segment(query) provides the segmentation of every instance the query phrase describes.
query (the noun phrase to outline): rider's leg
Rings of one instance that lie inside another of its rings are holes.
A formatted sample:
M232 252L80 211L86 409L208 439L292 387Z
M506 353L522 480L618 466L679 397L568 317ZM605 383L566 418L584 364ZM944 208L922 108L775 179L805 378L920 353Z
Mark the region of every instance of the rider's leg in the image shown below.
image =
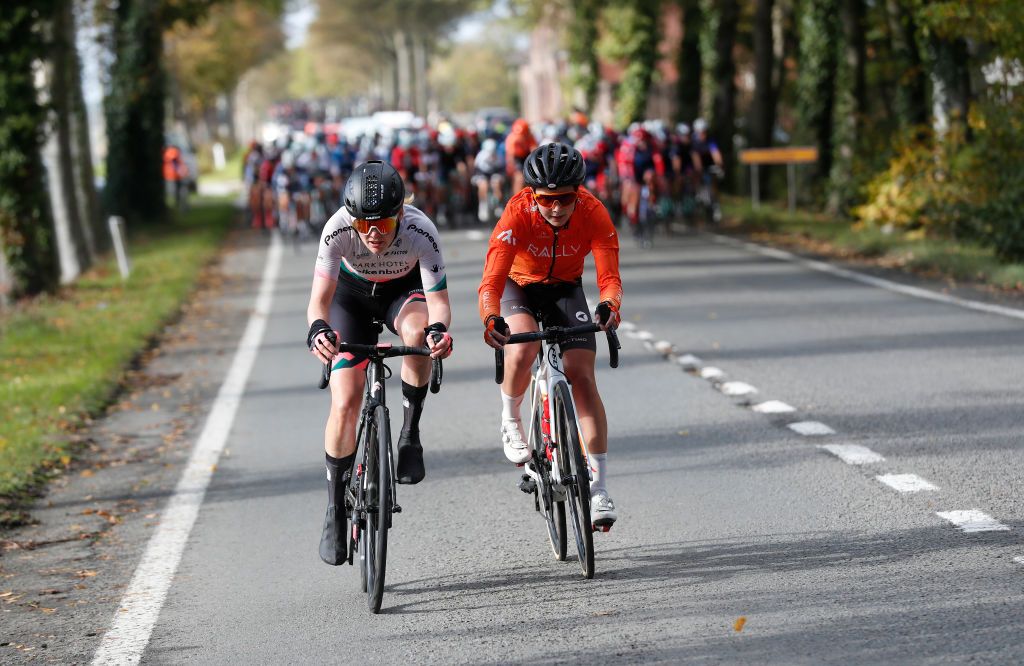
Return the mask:
M328 505L319 548L320 556L324 562L333 565L341 565L347 559L347 546L344 525L344 495L356 450L356 428L361 406L362 391L365 382L364 367L364 363L352 367L335 369L332 373L330 384L332 401L325 431L325 444L328 496Z
M530 380L532 362L539 350L539 342L505 346L504 364L505 374L501 389L502 409L500 430L504 450L507 458L513 463L523 464L530 458L530 452L523 435L521 408ZM528 312L508 313L505 309L513 305L506 300L503 304L503 315L512 333L532 332L539 329L534 316ZM506 296L513 290L506 287Z
M396 474L398 483L415 484L422 480L425 474L419 428L419 424L428 390L431 362L427 356L404 356L402 365L403 423L399 438ZM407 296L395 320L395 329L399 334L405 346L421 346L425 344L424 330L428 324L428 311L422 293L415 292Z

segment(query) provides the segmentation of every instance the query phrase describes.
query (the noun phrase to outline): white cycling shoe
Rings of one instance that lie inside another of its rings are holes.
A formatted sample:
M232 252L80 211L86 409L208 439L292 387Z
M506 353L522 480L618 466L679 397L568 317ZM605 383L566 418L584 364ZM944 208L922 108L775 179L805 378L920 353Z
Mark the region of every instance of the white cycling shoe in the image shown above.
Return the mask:
M522 435L521 421L518 419L508 419L502 421L501 428L501 436L505 454L508 460L518 465L524 464L530 460L531 454L528 446Z
M595 530L608 531L617 519L614 503L605 490L595 491L591 496L591 504L590 508L592 525Z

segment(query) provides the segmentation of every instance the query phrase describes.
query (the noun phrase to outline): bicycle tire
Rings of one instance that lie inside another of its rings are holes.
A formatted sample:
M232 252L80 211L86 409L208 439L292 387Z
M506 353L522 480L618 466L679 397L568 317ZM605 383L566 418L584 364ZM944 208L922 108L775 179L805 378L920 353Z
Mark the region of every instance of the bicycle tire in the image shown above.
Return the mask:
M359 482L361 486L360 496L362 500L362 515L357 517L361 520L357 544L360 562L360 592L367 592L368 568L368 541L369 535L367 519L367 505L369 501L370 485L369 480L370 474L376 472L376 447L371 445L377 441L375 422L371 419L366 419L360 428L359 457L363 462L359 476Z
M373 614L379 613L381 606L385 584L387 549L388 529L390 525L392 504L391 497L390 429L386 408L381 404L374 409L373 416L374 428L377 440L374 455L377 481L375 502L368 507L367 516L367 566L368 570L367 583L368 607ZM368 440L368 445L374 443Z
M565 484L569 517L571 517L581 569L585 578L590 579L594 576L594 562L593 531L590 514L589 468L583 453L575 413L569 392L569 386L565 383L555 384L554 396L555 404L553 427L557 428L559 464L563 477L568 477L569 482Z
M559 561L565 561L567 553L567 539L565 501L555 501L550 475L550 466L547 461L546 450L541 431L541 417L542 405L536 405L533 411L532 434L536 464L540 467L537 471L541 481L537 491L539 495L539 507L546 523L548 539L555 559Z

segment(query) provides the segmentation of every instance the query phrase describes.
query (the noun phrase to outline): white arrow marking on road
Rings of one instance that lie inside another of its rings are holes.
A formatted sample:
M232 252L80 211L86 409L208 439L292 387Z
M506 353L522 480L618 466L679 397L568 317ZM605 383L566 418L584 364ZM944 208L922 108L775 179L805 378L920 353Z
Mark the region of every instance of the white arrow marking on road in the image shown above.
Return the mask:
M862 465L883 462L885 458L868 448L860 445L844 444L830 444L818 446L820 448L827 451L840 458L843 462L853 465Z
M916 474L887 474L875 476L877 480L900 492L905 493L925 491L935 491L939 488Z
M729 381L720 385L719 390L724 394L728 396L737 397L746 396L758 393L758 390L753 386L747 383L739 381Z
M273 235L256 303L226 376L184 471L163 512L162 517L122 598L118 609L93 658L92 664L137 664L144 653L202 503L211 478L228 436L258 352L270 312L273 290L281 264L282 244L278 235Z
M796 412L795 408L784 402L776 400L765 401L752 407L753 411L764 414L778 414Z
M821 436L835 434L834 430L825 424L817 421L802 421L788 424L788 428L804 436Z
M1009 531L1010 527L999 522L980 510L972 509L970 510L961 510L937 512L938 516L948 521L966 533L993 531Z
M701 369L699 374L702 378L713 381L716 380L724 379L726 375L720 368L709 366Z
M675 361L685 370L694 370L700 367L703 363L701 359L692 354L686 354L680 357Z

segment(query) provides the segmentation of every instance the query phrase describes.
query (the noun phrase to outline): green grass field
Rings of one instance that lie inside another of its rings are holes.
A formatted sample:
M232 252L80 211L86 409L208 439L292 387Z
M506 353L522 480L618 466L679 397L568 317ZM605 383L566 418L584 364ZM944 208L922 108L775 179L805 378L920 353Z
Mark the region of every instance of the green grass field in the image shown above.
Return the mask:
M214 258L235 213L227 201L198 200L186 217L173 224L127 233L133 271L129 279L123 282L112 257L57 294L22 303L0 315L0 524L10 521L3 511L17 504L20 494L44 481L50 473L68 464L74 453L69 434L112 400L130 363L177 312L195 286L202 267Z
M992 250L977 243L947 239L930 238L914 232L905 233L899 230L887 233L875 228L855 228L849 221L801 211L790 213L783 207L764 203L755 211L748 201L733 198L724 202L724 212L729 222L744 232L764 236L767 241L800 246L808 250L830 255L872 260L882 265L963 282L981 283L1005 290L1024 290L1024 265L1001 262Z

